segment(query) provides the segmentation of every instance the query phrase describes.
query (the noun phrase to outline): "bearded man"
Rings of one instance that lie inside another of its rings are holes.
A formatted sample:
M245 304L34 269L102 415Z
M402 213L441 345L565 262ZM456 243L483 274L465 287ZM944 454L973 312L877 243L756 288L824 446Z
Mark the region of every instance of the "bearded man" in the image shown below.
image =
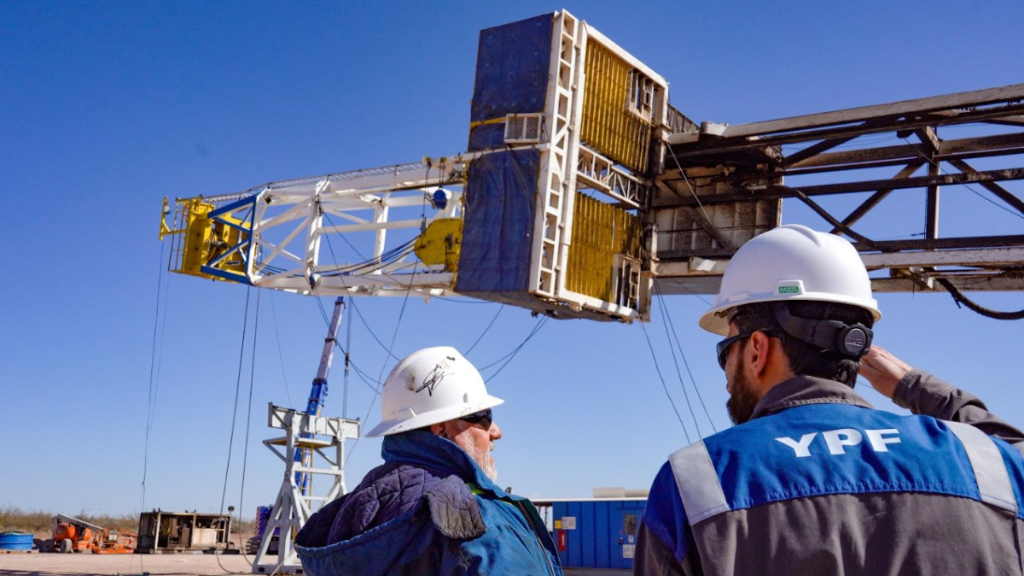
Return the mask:
M381 455L386 463L370 471L353 491L332 502L312 516L296 537L296 547L305 571L312 576L476 574L562 576L556 549L535 507L526 499L506 492L494 483L498 474L491 451L503 432L493 420L492 408L504 401L488 394L480 372L453 347L435 347L416 351L398 363L385 381L381 397L381 421L367 436L384 436Z
M726 377L729 415L737 425L673 453L654 480L638 535L633 573L642 575L753 574L1021 574L1024 525L1024 433L990 414L980 400L906 364L881 349L872 349L873 326L880 316L864 264L849 241L792 224L773 229L744 244L730 262L712 308L699 319L702 328L727 337L717 345L717 357ZM859 372L883 394L915 414L906 417L874 409L852 389Z

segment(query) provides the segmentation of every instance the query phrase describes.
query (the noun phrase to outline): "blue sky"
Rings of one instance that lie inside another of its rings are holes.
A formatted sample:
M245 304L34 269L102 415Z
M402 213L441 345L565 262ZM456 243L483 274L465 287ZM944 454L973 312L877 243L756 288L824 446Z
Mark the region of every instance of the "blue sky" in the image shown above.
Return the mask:
M1024 47L1018 36L1024 4L1011 0L962 2L708 2L424 3L258 2L1 2L0 16L0 171L4 188L0 243L11 258L0 286L0 399L6 416L0 458L0 504L68 513L137 513L143 508L219 510L237 385L242 389L226 501L245 513L274 499L281 477L279 462L264 447L267 402L302 408L318 363L326 323L314 298L252 291L244 353L240 361L247 288L168 274L157 235L161 199L235 192L264 182L397 163L464 150L479 29L566 8L639 58L671 82L671 103L694 120L741 123L1018 83ZM688 441L665 392L671 394L691 439L726 426L724 379L712 353L717 338L695 326L710 297L678 296L654 303L670 314L697 387L682 371L695 418L687 407L658 308L646 328L666 382L659 381L641 326L550 320L488 386L507 401L496 414L505 434L496 453L501 483L532 497L589 497L592 486L646 487L667 455ZM1003 418L1024 425L1024 399L1016 356L1024 324L989 320L957 308L946 294L879 295L883 314L875 342L984 398ZM352 346L353 360L374 379L392 367L370 331L401 356L426 345L450 344L465 350L496 320L469 357L483 367L518 346L539 321L522 310L472 300L358 299ZM983 221L992 231L1020 234L1022 221L969 194L944 196L944 233ZM346 413L372 426L379 418L370 387L352 375ZM379 440L363 439L352 451L347 474L350 488L379 461ZM869 221L877 237L907 237L922 230L916 216ZM341 416L343 392L340 363L335 363L326 414ZM979 295L979 301L1002 310L1024 308L1021 294ZM783 221L824 226L806 211L786 203ZM148 452L145 441L153 350L155 397ZM249 384L253 385L243 497L241 487ZM881 407L888 402L868 389L865 397ZM141 490L144 462L148 463L145 502ZM254 362L251 330L258 320ZM921 211L904 197L908 215Z

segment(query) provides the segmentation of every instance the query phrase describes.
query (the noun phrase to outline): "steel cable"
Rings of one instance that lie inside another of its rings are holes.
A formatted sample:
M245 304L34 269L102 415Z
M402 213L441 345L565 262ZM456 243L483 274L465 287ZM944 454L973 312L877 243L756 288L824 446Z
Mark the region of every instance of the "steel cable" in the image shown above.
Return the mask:
M652 343L642 322L639 324L644 335L649 348L654 365L660 381L671 406L683 430L688 443L692 443L690 436L678 410L668 388L657 361L655 351Z

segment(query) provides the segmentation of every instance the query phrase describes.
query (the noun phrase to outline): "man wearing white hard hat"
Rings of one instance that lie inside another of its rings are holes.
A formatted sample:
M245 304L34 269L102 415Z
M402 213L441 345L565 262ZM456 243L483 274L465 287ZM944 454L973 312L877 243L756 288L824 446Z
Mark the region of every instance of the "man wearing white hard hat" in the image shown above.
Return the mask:
M367 436L384 436L382 456L386 463L370 471L356 488L312 516L295 540L305 572L313 576L417 574L516 575L528 574L562 576L556 549L536 509L527 499L510 494L496 485L497 471L491 452L503 433L493 419L492 409L504 401L488 394L483 379L474 366L452 347L435 347L416 351L398 363L385 381L381 395L381 421Z
M638 536L634 574L1021 574L1024 569L1024 433L990 414L980 400L906 364L872 344L874 322L881 318L865 267L852 245L840 237L789 224L750 239L732 258L711 309L700 318L700 327L726 337L717 345L717 357L727 379L729 415L737 425L673 453L654 480ZM898 405L915 412L907 417L876 410L852 390L858 372Z

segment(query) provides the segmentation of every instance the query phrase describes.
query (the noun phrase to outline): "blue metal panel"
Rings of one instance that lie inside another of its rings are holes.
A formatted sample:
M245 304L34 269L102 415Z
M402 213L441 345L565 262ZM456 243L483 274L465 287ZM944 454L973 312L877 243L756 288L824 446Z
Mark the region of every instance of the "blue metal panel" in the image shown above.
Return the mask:
M552 36L553 18L550 13L525 20L483 30L480 34L474 90L471 109L471 127L468 151L503 147L504 142L504 123L491 124L486 122L503 118L508 114L543 112L547 89Z
M596 502L594 517L590 523L594 525L594 554L592 567L599 568L609 567L613 555L613 551L616 547L610 536L614 533L610 530L614 525L614 521L610 521L611 506L612 502Z
M207 266L202 266L199 270L205 274L221 277L234 282L245 284L251 284L248 278L245 274L241 274L225 271L220 269Z
M583 566L582 544L582 540L579 536L579 526L582 507L582 503L578 502L569 503L568 510L568 515L576 519L576 530L567 530L567 536L568 560L571 566Z
M539 159L539 152L535 150L500 152L486 155L474 161L470 166L465 192L465 206L462 244L458 267L455 290L462 294L486 293L487 300L502 294L509 298L527 297Z
M584 502L580 511L580 518L577 519L577 530L580 534L580 547L583 551L583 564L584 568L596 568L594 555L595 545L597 541L597 532L595 531L594 520L598 505L594 502Z

